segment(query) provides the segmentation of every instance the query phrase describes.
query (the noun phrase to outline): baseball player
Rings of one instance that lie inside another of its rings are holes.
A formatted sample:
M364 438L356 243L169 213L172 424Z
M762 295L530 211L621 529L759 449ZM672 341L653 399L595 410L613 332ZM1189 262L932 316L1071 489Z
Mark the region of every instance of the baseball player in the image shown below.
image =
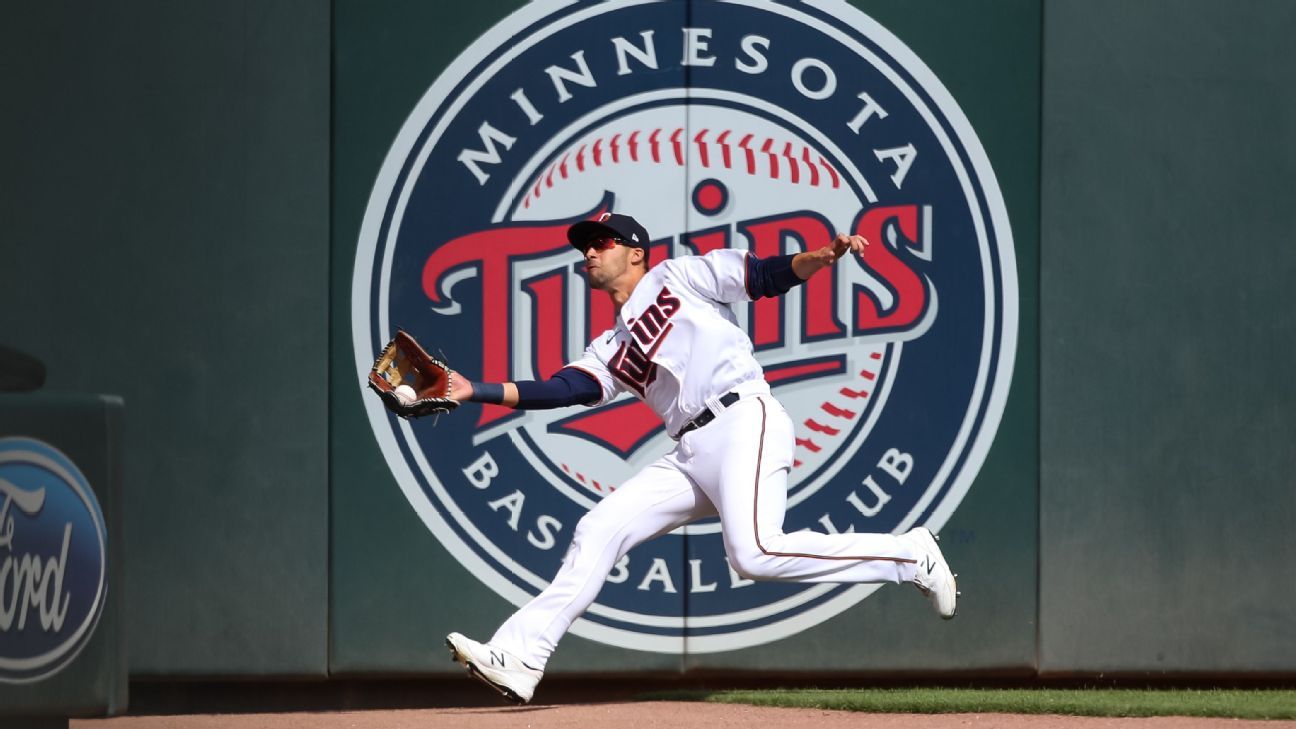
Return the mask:
M794 428L789 415L772 395L747 335L737 324L729 304L780 295L838 261L848 250L858 254L870 243L862 237L842 234L818 250L760 260L744 251L728 249L668 260L647 268L648 233L633 217L606 213L596 220L578 222L567 231L570 243L584 255L589 285L610 295L617 314L614 327L592 340L582 357L544 381L481 383L454 376L450 398L528 409L601 404L626 391L643 400L659 415L677 446L605 497L579 521L560 569L550 585L510 617L485 644L452 632L446 639L453 656L472 675L516 703L528 703L559 640L595 598L616 563L634 546L695 520L718 514L727 556L732 568L743 578L804 582L860 583L911 582L927 597L943 619L955 616L957 595L955 578L930 531L919 527L902 534L783 532L787 480L793 462Z

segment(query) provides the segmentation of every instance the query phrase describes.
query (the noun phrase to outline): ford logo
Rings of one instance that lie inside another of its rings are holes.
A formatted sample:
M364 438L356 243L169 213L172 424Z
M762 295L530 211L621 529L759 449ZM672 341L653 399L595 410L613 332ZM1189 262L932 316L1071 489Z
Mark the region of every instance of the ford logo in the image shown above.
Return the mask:
M45 442L23 437L0 438L0 681L12 683L34 682L59 672L79 653L95 630L104 604L106 589L106 533L103 513L84 475L65 454Z

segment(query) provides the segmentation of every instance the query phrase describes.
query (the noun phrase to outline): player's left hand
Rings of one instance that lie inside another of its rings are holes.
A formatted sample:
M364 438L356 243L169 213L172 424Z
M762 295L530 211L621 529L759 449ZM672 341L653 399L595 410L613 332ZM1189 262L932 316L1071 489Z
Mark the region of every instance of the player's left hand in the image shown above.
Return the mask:
M858 255L862 255L865 248L869 245L869 241L861 235L848 235L843 232L837 235L832 244L835 259L841 258L847 251L851 251Z
M862 236L856 235L848 235L843 233L838 235L829 245L819 249L798 254L793 258L792 265L795 272L802 280L807 280L818 271L833 265L848 251L853 251L857 254L862 254L865 247L869 245L868 240Z

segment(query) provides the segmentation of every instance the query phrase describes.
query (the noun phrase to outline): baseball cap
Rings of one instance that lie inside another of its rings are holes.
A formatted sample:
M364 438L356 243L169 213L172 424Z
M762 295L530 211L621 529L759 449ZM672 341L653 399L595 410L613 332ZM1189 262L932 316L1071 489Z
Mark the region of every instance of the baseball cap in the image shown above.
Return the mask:
M650 243L650 239L645 228L631 216L613 213L604 213L594 220L581 221L569 227L567 236L572 246L583 253L591 239L608 236L621 240L627 246L647 249Z

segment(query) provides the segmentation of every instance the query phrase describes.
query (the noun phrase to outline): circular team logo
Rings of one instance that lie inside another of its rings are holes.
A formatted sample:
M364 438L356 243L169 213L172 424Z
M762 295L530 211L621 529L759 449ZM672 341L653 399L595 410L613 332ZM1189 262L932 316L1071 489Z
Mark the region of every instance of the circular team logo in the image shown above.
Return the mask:
M471 45L433 84L398 134L374 186L359 240L352 298L355 365L362 376L397 327L444 353L457 369L473 379L496 382L548 378L615 323L609 297L586 287L581 258L565 241L569 224L612 211L634 215L651 233L650 263L732 247L764 257L823 247L838 231L866 235L872 246L786 295L733 307L775 394L796 422L796 461L790 474L785 530L900 532L918 524L939 530L961 501L985 457L1003 411L1015 349L1017 286L1008 218L989 163L967 119L927 67L878 23L841 2L734 2L682 3L528 4ZM484 583L519 606L542 589L557 570L576 523L598 500L673 447L659 419L640 401L625 397L593 408L524 411L473 405L438 420L397 420L365 392L367 414L393 475L431 532ZM849 608L876 589L868 585L757 583L741 578L727 563L717 522L699 522L635 548L618 565L573 633L614 645L661 652L727 651L789 636Z
M0 682L22 683L40 680L60 671L78 654L93 633L102 611L106 589L106 537L103 513L85 477L65 454L44 442L27 438L0 438Z

